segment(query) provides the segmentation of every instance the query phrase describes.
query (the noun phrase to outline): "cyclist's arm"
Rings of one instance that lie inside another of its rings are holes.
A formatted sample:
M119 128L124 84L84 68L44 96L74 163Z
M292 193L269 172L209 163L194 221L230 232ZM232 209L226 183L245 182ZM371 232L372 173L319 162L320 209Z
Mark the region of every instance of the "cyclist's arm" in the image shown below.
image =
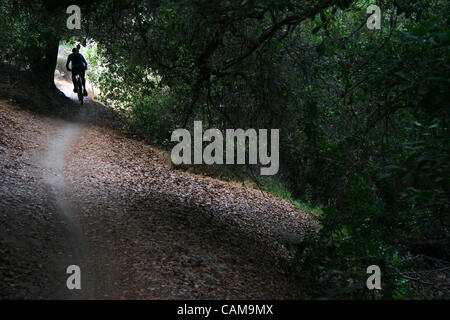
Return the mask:
M87 67L88 65L83 55L81 55L82 60L83 64L84 62L85 68L87 71Z
M69 54L66 65L66 69L70 71L71 69L69 67L69 63L71 62L71 58L72 58Z

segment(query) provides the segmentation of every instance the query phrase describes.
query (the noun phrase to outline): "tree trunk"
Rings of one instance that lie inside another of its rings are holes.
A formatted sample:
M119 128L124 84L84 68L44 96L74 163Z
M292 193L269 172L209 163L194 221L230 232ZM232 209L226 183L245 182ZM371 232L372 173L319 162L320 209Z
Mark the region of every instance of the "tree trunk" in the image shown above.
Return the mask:
M59 40L56 36L49 39L45 39L46 46L43 55L40 48L36 48L36 53L33 58L31 64L31 68L34 75L37 80L40 84L45 85L49 87L55 87L54 80L54 74L57 62L58 51L59 45Z

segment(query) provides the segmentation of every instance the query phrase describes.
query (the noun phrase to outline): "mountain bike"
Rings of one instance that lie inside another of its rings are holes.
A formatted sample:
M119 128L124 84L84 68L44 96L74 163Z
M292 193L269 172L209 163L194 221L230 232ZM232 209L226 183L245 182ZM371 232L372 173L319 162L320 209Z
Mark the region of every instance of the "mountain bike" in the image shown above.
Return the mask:
M76 83L78 99L80 102L80 104L83 104L84 100L83 91L82 80L80 75L78 74L76 74Z

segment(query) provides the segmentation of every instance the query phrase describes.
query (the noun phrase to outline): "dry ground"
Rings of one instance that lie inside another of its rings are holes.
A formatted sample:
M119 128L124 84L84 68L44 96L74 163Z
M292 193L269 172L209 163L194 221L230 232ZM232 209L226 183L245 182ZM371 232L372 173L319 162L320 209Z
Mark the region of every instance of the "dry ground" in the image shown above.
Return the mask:
M0 298L176 299L288 299L305 298L305 292L283 271L278 262L286 252L276 239L282 238L299 239L312 220L308 214L297 210L288 202L243 186L177 170L171 167L168 157L164 152L110 126L111 117L102 105L91 101L79 109L69 102L60 110L66 110L63 121L53 116L41 115L19 108L14 101L0 99ZM44 178L53 170L41 163L55 145L55 140L72 133L67 126L79 126L77 135L66 139L70 145L64 147L60 155L51 152L64 161L61 173L64 186L58 189ZM65 291L65 268L69 263L82 265L84 292L78 295ZM69 204L75 216L75 227L68 222L66 208ZM80 229L80 235L75 235L74 229Z

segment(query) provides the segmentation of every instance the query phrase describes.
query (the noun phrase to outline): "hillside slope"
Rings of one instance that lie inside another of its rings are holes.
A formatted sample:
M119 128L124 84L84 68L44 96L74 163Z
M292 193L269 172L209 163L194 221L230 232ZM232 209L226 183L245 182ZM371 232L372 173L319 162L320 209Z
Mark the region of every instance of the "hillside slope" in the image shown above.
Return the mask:
M287 252L278 240L285 239L300 241L305 227L314 222L308 214L297 210L288 202L243 186L173 169L165 153L118 129L112 122L110 111L96 102L88 101L82 108L59 96L53 100L63 104L52 114L50 105L43 116L23 109L25 104L3 99L0 104L0 173L0 229L0 274L1 298L186 299L303 298L306 292L295 284L279 265L279 261ZM65 290L65 268L71 263L82 267L82 291L77 292ZM49 103L42 97L28 97L29 109L41 110L34 104ZM51 98L52 93L44 91L44 95ZM63 88L69 97L71 91Z

